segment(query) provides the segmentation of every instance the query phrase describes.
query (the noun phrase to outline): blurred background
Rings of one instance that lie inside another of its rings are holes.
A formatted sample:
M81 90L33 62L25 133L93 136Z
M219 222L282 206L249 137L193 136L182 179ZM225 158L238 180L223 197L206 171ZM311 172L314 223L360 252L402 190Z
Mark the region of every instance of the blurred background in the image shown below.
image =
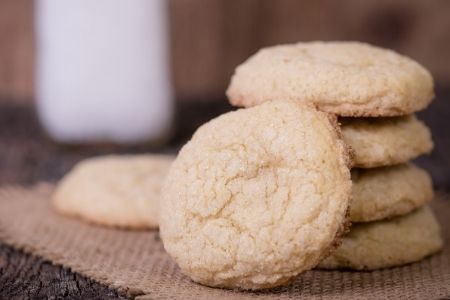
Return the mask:
M50 138L37 115L39 104L37 100L36 53L39 43L35 28L38 2L27 0L0 0L0 183L31 183L41 180L56 180L77 161L87 156L117 152L176 152L200 124L233 108L226 103L225 90L235 67L261 47L282 43L316 40L358 40L393 49L418 61L430 70L436 81L436 99L428 110L419 113L419 117L431 127L436 145L434 152L430 155L419 159L419 163L431 172L437 189L446 190L450 189L450 139L447 131L450 127L450 53L450 1L442 0L425 1L417 0L371 0L361 1L353 0L337 1L327 0L309 1L287 0L188 0L163 2L167 7L160 12L167 15L167 25L164 38L154 39L155 43L167 42L168 71L171 89L169 98L174 100L173 114L170 127L164 138L121 144L105 140L71 143L63 143ZM127 22L119 18L116 22ZM144 22L142 26L150 26Z

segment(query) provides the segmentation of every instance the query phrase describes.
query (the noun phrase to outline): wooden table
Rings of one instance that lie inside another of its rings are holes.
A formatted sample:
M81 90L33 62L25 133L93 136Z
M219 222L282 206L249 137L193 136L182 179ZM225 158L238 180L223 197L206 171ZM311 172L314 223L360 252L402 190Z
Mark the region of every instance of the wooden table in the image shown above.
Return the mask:
M0 106L0 183L29 185L42 180L55 182L77 162L87 156L112 153L130 153L153 152L176 153L180 146L186 142L198 126L215 116L232 109L224 99L214 102L202 102L179 105L177 109L177 119L175 134L168 144L162 147L141 146L127 147L113 145L79 146L61 146L49 140L39 126L33 109L28 107L14 106ZM73 299L127 299L124 295L60 266L55 265L41 258L18 251L0 242L0 299L68 298ZM432 127L436 148L432 155L419 159L418 163L426 168L432 173L436 188L446 192L450 190L450 89L438 89L437 99L430 109L418 115Z

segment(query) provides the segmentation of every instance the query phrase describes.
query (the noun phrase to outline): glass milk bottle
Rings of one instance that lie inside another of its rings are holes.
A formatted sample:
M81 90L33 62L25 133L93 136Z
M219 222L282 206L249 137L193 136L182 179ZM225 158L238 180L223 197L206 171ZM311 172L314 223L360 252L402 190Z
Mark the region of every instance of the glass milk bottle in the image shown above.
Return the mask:
M51 137L61 142L72 143L107 141L119 143L133 143L164 140L171 126L173 115L173 100L170 79L167 8L165 0L37 0L36 7L37 57L36 62L36 91L38 114L42 124Z

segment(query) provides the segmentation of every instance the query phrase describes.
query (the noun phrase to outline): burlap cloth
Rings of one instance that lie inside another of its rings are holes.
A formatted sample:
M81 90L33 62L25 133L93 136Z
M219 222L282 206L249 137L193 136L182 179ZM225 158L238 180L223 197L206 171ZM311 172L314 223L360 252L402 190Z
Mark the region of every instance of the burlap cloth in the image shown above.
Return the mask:
M0 239L6 243L23 250L43 257L55 263L60 264L108 286L121 290L131 296L139 296L146 299L259 299L384 299L434 299L450 297L450 246L448 242L442 252L420 262L402 267L370 272L330 271L309 271L299 277L290 285L269 291L256 293L233 291L209 288L193 283L185 276L181 274L177 266L165 252L157 231L131 231L105 228L88 224L56 214L49 205L49 197L53 186L46 184L41 184L33 188L9 187L0 188ZM449 241L450 201L438 199L432 204L444 230L445 239Z

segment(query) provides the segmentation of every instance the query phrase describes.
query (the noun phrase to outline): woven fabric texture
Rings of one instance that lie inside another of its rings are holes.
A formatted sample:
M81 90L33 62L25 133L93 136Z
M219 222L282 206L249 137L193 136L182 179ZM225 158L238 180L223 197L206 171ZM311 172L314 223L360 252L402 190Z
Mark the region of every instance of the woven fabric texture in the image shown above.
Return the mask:
M401 267L369 272L335 271L321 271L315 270L304 273L288 286L262 292L244 292L216 289L198 285L182 274L174 262L165 252L157 231L135 231L107 228L84 223L76 219L60 216L52 210L49 199L54 186L47 184L40 184L31 188L16 186L5 186L0 188L0 240L19 249L45 258L54 263L59 264L139 299L323 299L429 299L450 298L450 247L448 241L450 237L450 201L441 197L435 200L432 206L441 224L446 242L443 251L420 262Z

